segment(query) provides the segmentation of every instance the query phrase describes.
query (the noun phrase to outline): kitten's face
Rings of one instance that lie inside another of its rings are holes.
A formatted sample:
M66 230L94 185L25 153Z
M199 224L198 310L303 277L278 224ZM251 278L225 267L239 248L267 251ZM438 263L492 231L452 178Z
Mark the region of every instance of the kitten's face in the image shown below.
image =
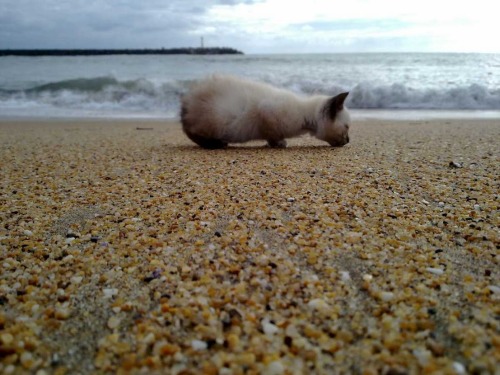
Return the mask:
M344 102L348 95L347 91L327 100L323 108L322 115L324 123L323 124L323 128L319 138L327 142L334 147L339 147L343 146L349 142L349 136L348 134L351 121L349 113L344 106Z
M346 109L342 109L339 113L338 111L334 120L330 120L325 129L325 136L324 140L334 147L340 147L346 145L349 141L349 134L348 134L351 122L349 113Z

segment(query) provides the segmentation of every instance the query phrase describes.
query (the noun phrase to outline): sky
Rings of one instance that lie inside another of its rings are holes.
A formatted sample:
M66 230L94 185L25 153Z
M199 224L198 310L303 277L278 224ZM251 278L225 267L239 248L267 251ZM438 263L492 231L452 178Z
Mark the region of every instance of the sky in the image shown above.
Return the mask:
M248 54L263 53L323 53L346 52L493 52L500 53L498 12L494 8L495 0L476 0L472 2L451 0L196 0L0 0L0 49L69 48L165 48L200 46L202 36L205 46L233 47Z

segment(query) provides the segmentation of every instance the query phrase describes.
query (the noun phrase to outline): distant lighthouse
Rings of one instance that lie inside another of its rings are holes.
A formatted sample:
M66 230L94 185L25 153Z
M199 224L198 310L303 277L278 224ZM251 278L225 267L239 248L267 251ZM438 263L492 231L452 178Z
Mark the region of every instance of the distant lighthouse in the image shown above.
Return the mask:
M201 47L203 50L204 46L204 37L201 37Z

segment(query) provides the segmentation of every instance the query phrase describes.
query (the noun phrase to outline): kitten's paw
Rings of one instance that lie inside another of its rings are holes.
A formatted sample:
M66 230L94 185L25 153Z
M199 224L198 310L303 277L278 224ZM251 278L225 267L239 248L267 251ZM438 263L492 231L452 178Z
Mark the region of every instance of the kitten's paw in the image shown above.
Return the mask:
M283 139L281 140L276 141L274 140L268 140L268 145L272 148L286 148L287 146L287 141Z

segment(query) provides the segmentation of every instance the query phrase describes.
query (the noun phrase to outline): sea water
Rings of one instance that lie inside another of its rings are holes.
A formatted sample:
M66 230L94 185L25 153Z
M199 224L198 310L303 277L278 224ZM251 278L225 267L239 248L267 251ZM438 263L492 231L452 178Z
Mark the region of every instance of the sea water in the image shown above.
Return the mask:
M136 118L178 118L180 97L193 81L213 73L226 73L263 81L302 94L318 93L332 95L345 91L351 92L346 103L356 117L445 117L449 116L468 117L500 117L500 54L402 54L398 53L378 54L363 54L236 55L197 56L193 55L133 55L66 57L0 57L0 117L23 117L46 118L63 117Z

